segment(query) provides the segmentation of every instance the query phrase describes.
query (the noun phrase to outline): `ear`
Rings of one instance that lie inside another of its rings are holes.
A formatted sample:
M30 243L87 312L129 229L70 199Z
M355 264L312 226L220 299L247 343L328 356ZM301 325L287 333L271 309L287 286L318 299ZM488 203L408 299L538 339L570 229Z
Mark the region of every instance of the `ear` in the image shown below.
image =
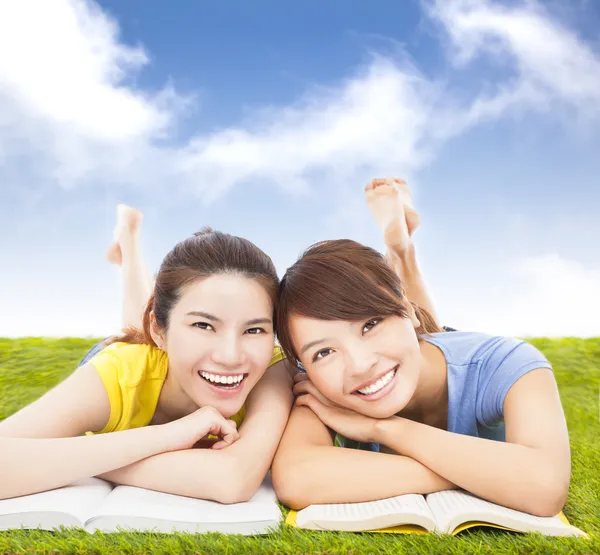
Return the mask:
M166 334L158 324L155 316L154 311L151 311L149 316L150 318L150 334L155 343L160 350L165 350L166 340Z
M422 325L416 313L415 307L410 301L406 295L406 290L402 287L403 304L405 309L407 313L407 316L411 321L415 329L417 329Z

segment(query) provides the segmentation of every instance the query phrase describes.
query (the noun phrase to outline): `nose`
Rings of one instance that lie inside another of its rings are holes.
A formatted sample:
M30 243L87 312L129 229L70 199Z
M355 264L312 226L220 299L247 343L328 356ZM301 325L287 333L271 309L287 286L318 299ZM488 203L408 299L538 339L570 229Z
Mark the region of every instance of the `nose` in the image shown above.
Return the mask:
M368 376L371 372L377 361L377 355L365 342L358 340L350 345L347 351L347 356L346 367L348 368L350 375L354 378L359 378L362 376Z
M219 365L230 368L236 368L243 364L245 357L241 340L242 339L235 334L222 334L217 341L212 352L212 361Z

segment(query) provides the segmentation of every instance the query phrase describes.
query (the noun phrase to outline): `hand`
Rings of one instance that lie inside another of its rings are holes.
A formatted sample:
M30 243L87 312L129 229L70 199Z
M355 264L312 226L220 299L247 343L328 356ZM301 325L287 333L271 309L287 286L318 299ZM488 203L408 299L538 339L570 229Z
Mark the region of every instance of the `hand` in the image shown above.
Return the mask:
M337 405L329 400L319 392L307 377L298 379L294 387L294 392L297 396L296 405L309 407L325 425L346 438L365 443L377 442L376 433L378 420Z
M214 408L210 406L204 406L189 415L161 426L166 433L171 451L182 450L191 448L209 435L218 436L218 440L209 446L213 449L221 449L230 445L240 438L234 421L225 418Z

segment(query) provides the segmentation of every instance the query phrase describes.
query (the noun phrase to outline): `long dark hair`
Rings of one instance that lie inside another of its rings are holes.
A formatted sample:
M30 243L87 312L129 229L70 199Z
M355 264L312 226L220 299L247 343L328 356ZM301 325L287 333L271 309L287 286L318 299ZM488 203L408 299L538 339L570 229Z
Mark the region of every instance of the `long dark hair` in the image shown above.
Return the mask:
M168 329L171 311L180 298L184 287L197 280L219 274L231 274L254 279L262 285L272 302L274 323L275 326L277 294L279 281L275 267L270 257L250 241L240 237L224 233L206 227L178 244L164 257L157 275L153 293L149 299L143 315L143 328L139 329L133 327L125 328L122 335L112 339L106 343L123 342L156 345L150 333L150 313L154 312L157 324L162 329Z
M293 348L289 326L289 318L291 314L322 320L336 320L359 321L378 316L395 316L407 317L406 300L402 292L402 282L382 254L371 248L350 240L330 240L317 243L308 248L286 272L280 284L277 310L278 338L282 348L288 359L298 361L298 357ZM420 324L416 331L419 335L442 331L429 312L411 302Z

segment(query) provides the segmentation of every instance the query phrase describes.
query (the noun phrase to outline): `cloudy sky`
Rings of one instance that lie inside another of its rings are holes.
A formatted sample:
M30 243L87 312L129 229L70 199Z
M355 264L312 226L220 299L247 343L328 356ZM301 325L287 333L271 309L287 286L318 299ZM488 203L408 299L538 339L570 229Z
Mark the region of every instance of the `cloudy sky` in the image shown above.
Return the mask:
M147 263L154 272L163 256L177 242L206 224L253 240L272 256L281 274L312 241L347 236L380 249L383 241L364 203L363 186L371 176L399 175L410 181L423 222L415 237L422 269L445 325L511 335L600 335L600 5L592 0L437 0L344 0L180 2L40 0L10 0L0 3L0 255L2 267L0 335L102 336L117 331L121 301L118 270L103 260L114 226L116 202L124 202L144 211L143 246Z

